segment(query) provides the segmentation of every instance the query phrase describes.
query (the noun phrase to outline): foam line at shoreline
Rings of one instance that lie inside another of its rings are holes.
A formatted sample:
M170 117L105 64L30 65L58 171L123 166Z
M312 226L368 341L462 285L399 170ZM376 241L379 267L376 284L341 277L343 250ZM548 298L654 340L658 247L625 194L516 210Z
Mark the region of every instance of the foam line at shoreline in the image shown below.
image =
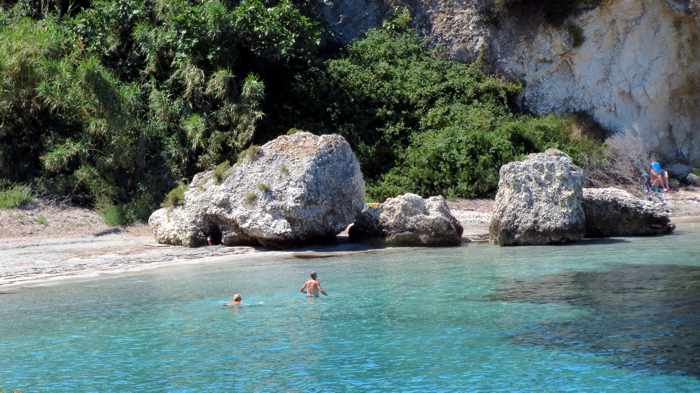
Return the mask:
M242 260L258 260L262 258L273 258L280 261L289 260L301 260L311 257L318 256L322 258L347 256L372 252L397 250L393 248L374 249L363 247L357 247L349 248L344 245L336 245L317 248L304 248L280 251L276 250L263 250L251 248L221 255L204 256L181 255L165 261L148 262L140 259L140 255L134 255L133 259L115 266L106 260L113 255L101 255L99 258L105 261L86 268L62 271L57 273L33 274L20 273L15 276L9 275L0 279L0 290L7 290L36 287L71 282L87 281L160 269L192 265L231 262ZM54 266L56 270L61 266ZM181 250L190 250L186 247Z

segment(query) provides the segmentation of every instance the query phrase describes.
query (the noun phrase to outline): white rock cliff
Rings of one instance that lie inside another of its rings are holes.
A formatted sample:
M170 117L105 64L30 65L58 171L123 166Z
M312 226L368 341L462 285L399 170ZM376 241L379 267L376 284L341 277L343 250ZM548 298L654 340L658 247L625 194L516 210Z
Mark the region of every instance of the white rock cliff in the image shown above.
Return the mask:
M543 17L526 9L499 18L496 24L485 11L494 2L486 0L399 0L391 3L410 7L420 30L436 44L444 46L450 55L461 60L470 61L483 51L497 71L524 82L521 106L536 113L587 113L603 126L614 132L626 132L638 135L650 151L658 152L664 161L683 161L700 166L700 4L694 0L603 0L598 7L582 10L559 26L546 23ZM370 27L377 25L388 8L382 0L356 2L349 0L323 2L323 14L331 27L345 41L354 39Z

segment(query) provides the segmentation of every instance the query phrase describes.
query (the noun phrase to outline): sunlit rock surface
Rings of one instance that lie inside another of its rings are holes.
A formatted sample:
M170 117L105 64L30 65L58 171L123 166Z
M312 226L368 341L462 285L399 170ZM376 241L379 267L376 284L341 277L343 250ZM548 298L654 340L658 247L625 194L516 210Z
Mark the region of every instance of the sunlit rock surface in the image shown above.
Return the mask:
M387 245L398 246L452 246L461 244L463 228L456 218L452 214L444 198L438 197L423 198L417 195L408 193L397 197L388 199L378 207L368 207L358 218L349 231L352 240L379 239Z
M279 137L263 146L227 171L219 184L212 171L200 173L194 177L186 193L183 206L161 209L152 214L149 221L158 242L176 245L195 246L206 244L208 236L220 237L223 245L259 245L273 247L285 247L332 238L353 222L364 206L364 183L359 164L348 143L339 135L318 136L305 132L300 132L292 135Z
M585 219L582 203L583 171L572 162L571 158L557 150L551 149L543 153L531 154L525 160L512 162L503 166L500 171L500 178L495 206L490 226L491 242L502 246L519 245L534 245L564 243L582 239L585 226Z

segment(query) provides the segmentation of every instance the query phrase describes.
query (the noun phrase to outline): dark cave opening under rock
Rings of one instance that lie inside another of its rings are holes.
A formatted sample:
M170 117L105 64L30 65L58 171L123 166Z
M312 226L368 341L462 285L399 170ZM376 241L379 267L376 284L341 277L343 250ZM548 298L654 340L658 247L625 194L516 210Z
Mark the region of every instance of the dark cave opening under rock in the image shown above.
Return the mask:
M215 224L210 224L207 229L206 236L207 234L207 241L208 245L222 245L222 232L219 226Z

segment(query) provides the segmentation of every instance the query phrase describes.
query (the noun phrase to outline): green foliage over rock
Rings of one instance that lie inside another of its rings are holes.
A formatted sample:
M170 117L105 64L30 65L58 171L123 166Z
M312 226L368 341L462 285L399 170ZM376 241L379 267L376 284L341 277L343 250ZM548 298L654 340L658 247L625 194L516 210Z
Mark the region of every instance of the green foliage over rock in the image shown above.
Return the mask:
M429 49L426 42L422 41L408 25L391 23L382 29L370 31L364 39L351 44L345 57L329 61L328 71L340 94L332 108L339 124L338 129L354 146L360 158L365 176L373 180L393 167L416 136L428 131L448 127L475 119L480 124L488 124L495 118L509 113L508 98L519 92L519 86L496 77L484 74L477 64L469 66L442 58L438 51Z
M317 58L321 29L303 7L286 0L269 3L262 0L192 2L188 1L100 0L92 2L40 2L21 1L0 4L0 178L33 183L41 193L68 196L76 203L100 206L111 217L146 219L176 179L188 178L223 161L234 160L256 138L266 100L271 100L267 87L271 80L283 87L304 67Z
M217 184L219 184L226 178L227 174L227 173L231 167L229 162L228 161L224 161L215 167L214 170L213 175L215 180Z
M346 136L355 147L365 175L369 179L368 193L371 199L380 200L406 192L453 197L472 197L493 195L497 186L500 166L525 154L540 151L550 147L557 147L577 157L588 154L597 148L597 144L583 137L576 139L571 136L571 120L553 116L541 118L512 113L511 100L520 90L520 86L495 76L484 73L479 62L467 65L444 59L438 49L431 49L408 26L404 18L399 18L380 29L370 31L364 39L351 44L344 57L329 61L328 72L341 93L333 108L338 131Z
M493 195L497 189L500 167L504 164L521 158L526 154L545 150L549 148L557 148L565 150L580 164L602 156L602 147L597 143L587 138L574 138L568 134L574 120L552 116L541 118L513 116L505 119L488 132L475 128L453 126L430 132L426 132L415 138L407 150L402 163L387 173L381 181L370 186L369 192L374 199L381 200L405 192L412 192L424 195L442 194L448 197L476 197Z
M182 205L184 202L184 195L187 190L188 186L183 183L179 183L176 187L169 191L161 205L161 207L174 207Z
M89 2L56 2L59 7L37 8L34 2L0 2L0 178L31 185L37 193L68 197L75 203L96 207L113 226L145 219L161 203L169 207L181 203L185 187L177 182L204 170L213 170L220 182L228 169L218 163L258 159L259 145L290 130L306 129L316 133L340 133L350 142L361 163L371 198L381 198L407 191L465 197L490 195L496 186L500 164L553 145L571 153L587 155L595 146L569 136L566 119L513 114L513 101L521 86L483 71L480 61L468 66L445 58L439 48L430 48L411 27L410 15L404 11L361 39L340 50L321 46L322 26L313 19L308 2L301 0L186 1L100 0ZM255 192L245 199L248 204L256 201Z

